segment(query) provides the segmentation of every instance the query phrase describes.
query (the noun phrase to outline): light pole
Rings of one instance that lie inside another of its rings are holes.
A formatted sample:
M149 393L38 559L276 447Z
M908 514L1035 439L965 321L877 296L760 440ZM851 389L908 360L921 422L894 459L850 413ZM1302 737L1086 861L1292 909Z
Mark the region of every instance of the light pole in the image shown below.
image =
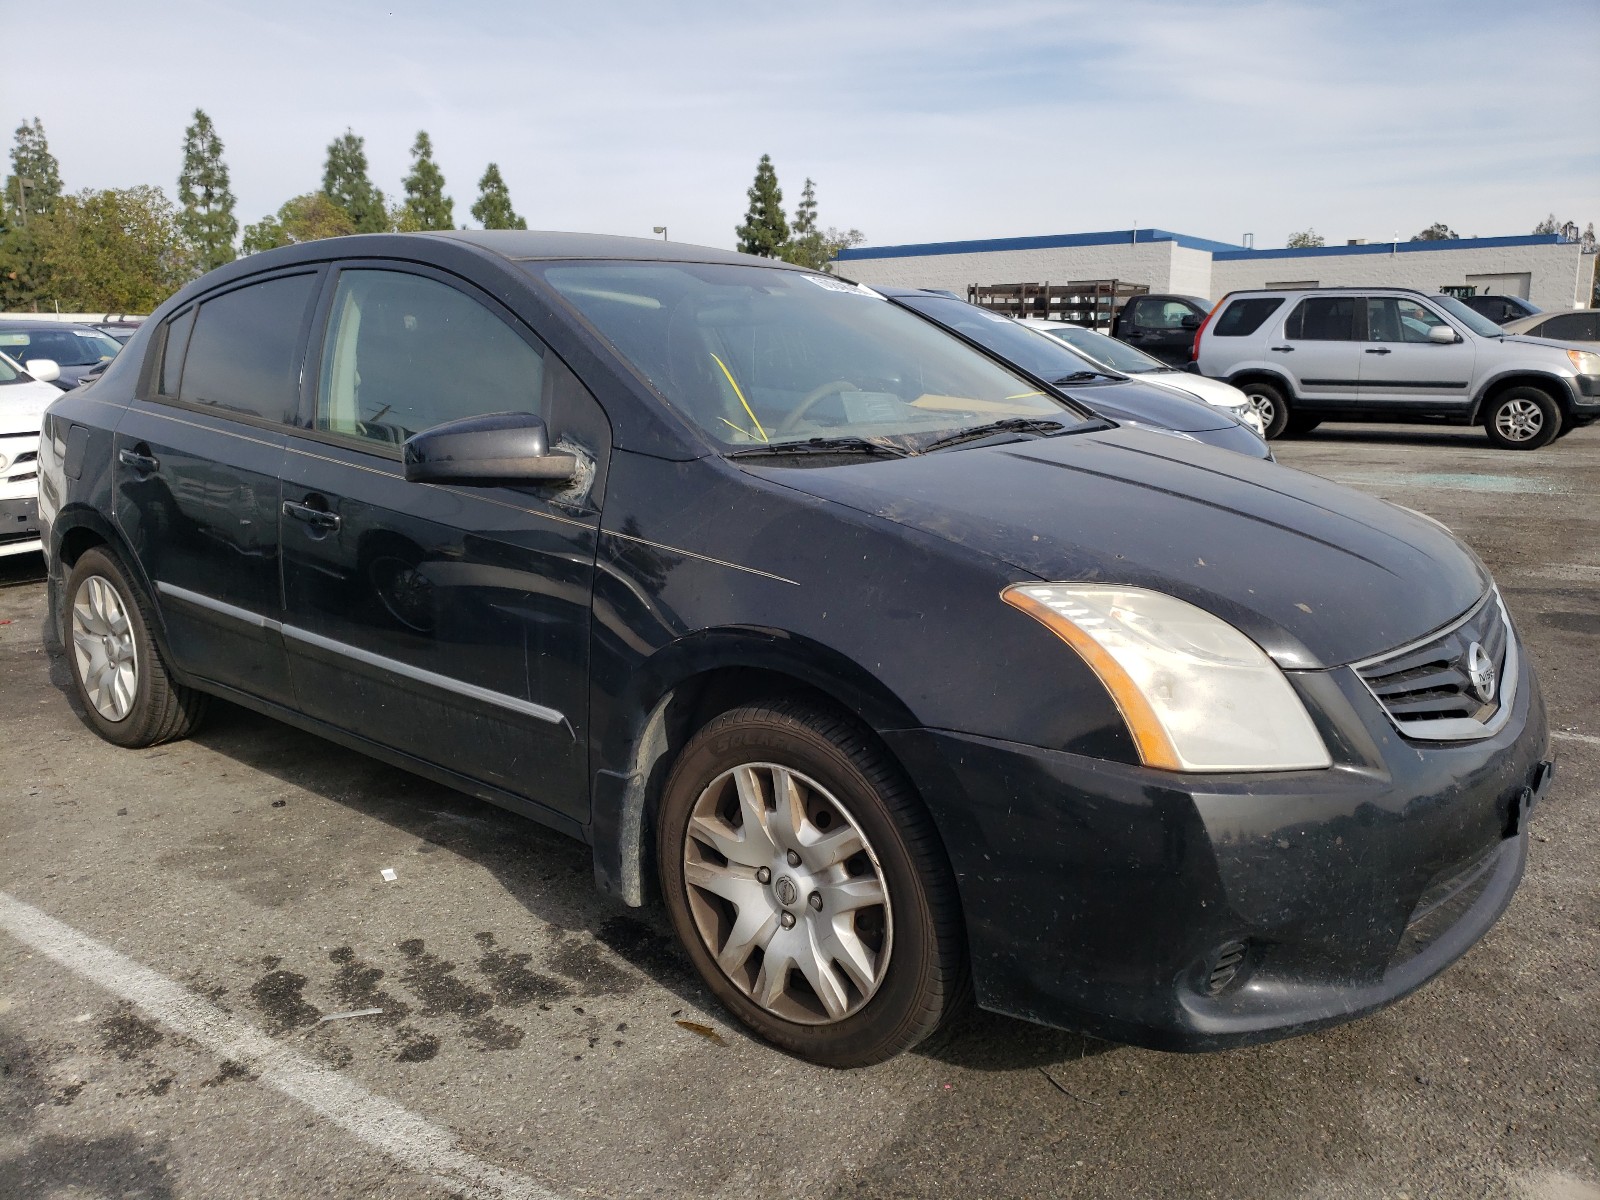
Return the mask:
M667 240L667 226L653 226L653 232L662 236L664 242Z

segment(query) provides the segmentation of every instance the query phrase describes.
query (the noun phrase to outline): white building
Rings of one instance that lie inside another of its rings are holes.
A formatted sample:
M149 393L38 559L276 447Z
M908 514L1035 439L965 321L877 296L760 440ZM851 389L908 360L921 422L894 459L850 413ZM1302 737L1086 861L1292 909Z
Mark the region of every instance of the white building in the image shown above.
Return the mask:
M1056 283L1107 278L1146 286L1153 292L1192 295L1213 300L1232 290L1292 286L1406 286L1428 292L1472 287L1476 294L1517 294L1548 311L1588 305L1595 261L1574 242L1562 242L1555 234L1261 250L1155 229L1143 229L1046 236L845 249L839 256L838 274L861 283L946 289L964 297L969 284Z

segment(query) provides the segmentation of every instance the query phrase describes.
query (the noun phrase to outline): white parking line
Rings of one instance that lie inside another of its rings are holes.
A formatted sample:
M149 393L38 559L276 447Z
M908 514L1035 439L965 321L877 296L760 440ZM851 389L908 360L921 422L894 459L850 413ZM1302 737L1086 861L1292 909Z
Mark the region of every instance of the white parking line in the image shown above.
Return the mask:
M1556 739L1571 740L1590 745L1600 746L1600 736L1591 735L1574 732L1556 730L1551 732L1551 736Z
M164 977L23 902L0 891L0 928L22 943L137 1007L177 1032L250 1069L262 1083L311 1108L353 1136L416 1171L435 1178L461 1194L484 1200L556 1200L555 1195L523 1176L489 1164L459 1148L454 1136L401 1106L371 1092L313 1060L283 1046L255 1028Z

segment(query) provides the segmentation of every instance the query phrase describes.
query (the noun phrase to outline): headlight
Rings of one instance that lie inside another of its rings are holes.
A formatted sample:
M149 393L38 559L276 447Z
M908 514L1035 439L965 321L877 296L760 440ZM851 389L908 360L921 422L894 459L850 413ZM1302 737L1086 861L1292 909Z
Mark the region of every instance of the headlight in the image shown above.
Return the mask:
M1591 375L1600 374L1600 354L1577 350L1568 350L1567 354L1577 373Z
M1038 620L1077 651L1109 690L1129 727L1145 766L1192 772L1316 769L1331 766L1329 753L1300 700L1280 670L1254 642L1227 623L1182 600L1142 588L1072 583L1015 584L1000 593L1003 600Z

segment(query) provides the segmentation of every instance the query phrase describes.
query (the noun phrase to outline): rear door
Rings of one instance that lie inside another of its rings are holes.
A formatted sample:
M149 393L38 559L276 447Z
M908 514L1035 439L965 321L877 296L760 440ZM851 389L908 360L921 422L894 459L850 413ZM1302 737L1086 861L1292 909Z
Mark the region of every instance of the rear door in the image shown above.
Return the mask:
M1468 407L1475 351L1473 343L1462 339L1449 344L1432 342L1429 330L1441 327L1455 331L1444 318L1423 302L1411 297L1364 297L1366 337L1361 351L1359 397L1363 405L1380 405L1407 412L1431 413L1463 410Z
M1265 359L1281 366L1294 379L1297 397L1315 407L1334 407L1357 399L1361 353L1357 322L1364 297L1352 295L1307 296L1294 307L1279 327L1268 327L1275 336L1268 336Z
M308 426L291 437L283 470L284 630L294 687L301 710L337 727L582 820L587 814L586 761L589 612L608 430L597 404L538 338L494 301L452 277L423 268L374 263L348 265L331 281ZM591 464L586 484L520 488L443 486L405 482L400 447L411 434L458 418L507 411L537 412Z
M280 623L278 484L288 428L299 407L300 374L319 271L302 269L246 282L174 314L157 333L138 398L127 409L114 436L114 517L156 591L173 660L179 669L277 703L292 702Z
M1175 297L1147 297L1134 298L1125 308L1126 319L1119 337L1166 363L1183 366L1188 363L1196 329L1206 313L1186 300Z

